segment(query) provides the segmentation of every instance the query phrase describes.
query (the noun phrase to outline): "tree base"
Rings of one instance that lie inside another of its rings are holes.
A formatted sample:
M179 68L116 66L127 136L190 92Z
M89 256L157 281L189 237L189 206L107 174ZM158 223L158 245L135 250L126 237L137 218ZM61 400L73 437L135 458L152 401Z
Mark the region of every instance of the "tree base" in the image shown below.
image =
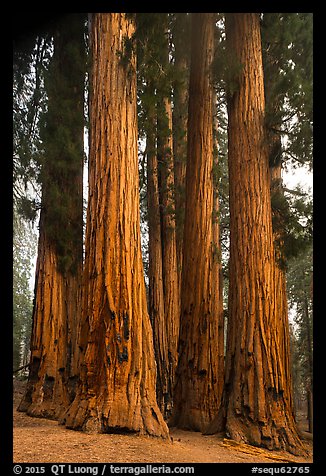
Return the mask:
M221 410L213 421L209 424L204 433L206 435L210 435L222 432L229 438L239 443L249 444L253 446L260 447L273 451L281 450L286 451L296 456L307 456L307 452L304 447L302 442L299 437L296 428L294 420L290 417L283 426L276 424L274 420L266 423L253 421L241 415L237 416L229 416L226 420Z
M170 441L169 430L157 406L146 404L142 405L140 404L133 408L127 408L120 404L101 404L102 398L88 397L84 398L77 395L75 400L60 419L59 423L66 426L66 428L91 433L115 433L122 434L133 433L163 438Z
M20 412L24 412L29 416L36 418L44 418L52 420L59 420L66 411L70 403L67 398L64 397L63 393L58 391L54 395L53 391L49 392L48 393L46 385L28 383L25 393L17 409Z

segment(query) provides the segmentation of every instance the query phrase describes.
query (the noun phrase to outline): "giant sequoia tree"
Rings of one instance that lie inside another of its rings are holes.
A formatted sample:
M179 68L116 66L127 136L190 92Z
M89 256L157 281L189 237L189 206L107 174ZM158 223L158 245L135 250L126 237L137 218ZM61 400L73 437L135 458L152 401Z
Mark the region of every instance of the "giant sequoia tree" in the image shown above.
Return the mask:
M23 196L21 184L39 176L42 190L29 380L19 409L31 415L58 419L70 429L108 433L133 433L170 438L164 416L171 426L213 434L221 430L237 441L298 454L305 453L294 421L289 344L288 306L284 264L291 242L296 250L306 241L311 225L306 203L295 218L288 212L295 210L280 184L283 159L311 163L311 56L303 57L311 45L311 19L308 14L266 14L246 13L226 14L226 41L217 38L222 21L215 13L167 14L94 13L89 15L90 80L89 99L89 181L84 266L82 270L82 188L84 73L84 14L74 14L56 25L51 33L15 56L14 198L22 210L28 203ZM312 338L310 276L295 267L289 296L297 306L300 345L305 346L300 359L308 397L312 390ZM148 272L149 290L147 303L141 246L138 157L138 126L146 147L144 155L142 197L147 193L149 267ZM225 347L219 216L228 222L230 210L230 232L227 339ZM228 116L228 179L217 159L217 148L223 155L226 132L223 127L225 112L221 89L226 92ZM23 336L16 325L15 343L19 347ZM218 82L213 87L213 66ZM229 189L229 203L225 198L226 185ZM260 26L264 32L262 49ZM289 238L291 228L296 239Z
M267 13L263 15L262 30L263 62L265 91L267 138L270 170L271 174L271 190L274 242L276 257L276 289L279 294L277 301L283 308L282 315L287 316L287 310L286 269L288 260L306 246L309 241L310 229L308 220L306 224L297 217L301 201L294 202L293 197L298 193L284 188L282 178L282 170L288 161L304 162L311 166L312 155L311 146L312 106L312 68L311 57L312 53L311 36L311 14L301 14ZM285 329L289 328L285 317ZM287 398L292 402L292 397L290 393ZM287 137L286 141L282 141L283 137Z
M91 30L92 70L91 78L89 192L86 237L86 247L81 345L84 352L81 374L81 383L76 397L63 420L69 428L92 430L100 432L135 432L168 438L168 430L156 402L156 373L151 324L148 316L141 250L139 206L137 140L136 73L135 55L126 48L134 30L133 20L124 13L97 13L92 16Z
M289 346L286 310L278 300L280 296L276 288L279 274L276 265L273 238L268 155L264 134L264 90L259 15L254 13L226 14L226 29L229 54L233 55L234 73L234 88L229 91L228 103L229 125L230 228L230 268L229 313L226 364L226 379L221 410L218 417L211 423L208 433L224 428L231 438L271 449L283 448L296 454L304 450L298 436L290 402L291 382L289 371Z
M182 283L179 358L176 376L175 401L173 412L173 424L179 427L200 431L204 429L217 411L222 390L223 374L223 357L223 347L219 349L219 333L223 333L221 322L222 316L219 303L218 267L214 261L213 222L213 92L211 78L211 67L214 43L214 13L193 14L192 23L192 47L189 94L189 103L185 217L183 247Z
M26 393L19 407L20 411L27 411L30 415L57 418L64 412L74 397L75 385L78 375L78 354L77 337L79 321L80 297L80 279L82 268L82 233L83 223L82 180L83 158L83 128L84 118L83 107L84 85L84 25L81 17L78 15L69 19L69 27L65 20L56 25L54 33L54 53L45 83L48 99L48 109L41 132L44 150L41 171L42 195L42 206L39 227L38 259L37 258L31 346L30 370Z

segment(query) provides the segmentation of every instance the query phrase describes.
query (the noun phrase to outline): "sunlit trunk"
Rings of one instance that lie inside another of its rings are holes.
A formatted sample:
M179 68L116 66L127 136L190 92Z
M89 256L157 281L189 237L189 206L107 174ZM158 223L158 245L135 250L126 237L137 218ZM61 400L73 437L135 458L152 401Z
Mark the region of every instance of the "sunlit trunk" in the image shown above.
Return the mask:
M217 263L214 259L213 198L213 95L211 79L211 65L213 57L214 39L214 15L205 13L193 14L192 27L192 51L190 77L186 185L185 219L183 241L182 287L179 358L176 376L175 402L171 424L181 428L199 431L203 430L216 413L218 408L223 377L223 368L219 367L221 349L219 349L219 326L220 306L217 298L219 294Z
M234 81L235 89L229 93L228 102L229 126L230 233L230 259L229 312L226 360L226 378L221 411L208 429L207 434L224 429L232 439L273 449L283 449L298 454L304 451L298 435L292 412L291 397L291 382L289 374L289 337L285 296L278 292L280 275L276 264L273 239L268 152L264 130L264 92L259 15L254 13L226 14L226 29L229 54L237 66Z
M126 57L125 42L134 32L134 21L124 13L97 13L92 16L91 44L93 61L90 109L90 140L89 193L86 240L82 342L84 353L81 375L81 383L74 401L62 421L69 428L80 430L100 432L135 432L168 438L168 430L156 401L156 371L151 324L148 316L141 250L139 200L137 137L136 67L134 52Z

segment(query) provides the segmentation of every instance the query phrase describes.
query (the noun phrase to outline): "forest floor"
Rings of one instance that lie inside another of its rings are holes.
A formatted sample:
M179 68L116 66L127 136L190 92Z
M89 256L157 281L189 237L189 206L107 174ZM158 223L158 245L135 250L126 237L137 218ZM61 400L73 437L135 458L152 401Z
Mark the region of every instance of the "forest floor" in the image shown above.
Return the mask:
M136 435L92 434L73 431L61 426L55 421L46 419L29 417L25 413L17 412L17 407L23 395L25 384L17 379L14 383L14 421L13 425L14 437L14 462L23 463L104 463L108 462L117 463L217 463L221 462L232 463L308 463L312 462L312 442L311 435L306 432L306 420L301 420L301 430L306 437L304 443L309 453L307 458L297 457L282 451L269 451L243 444L239 444L220 435L205 436L200 433L171 429L170 433L173 439L172 443L149 437Z

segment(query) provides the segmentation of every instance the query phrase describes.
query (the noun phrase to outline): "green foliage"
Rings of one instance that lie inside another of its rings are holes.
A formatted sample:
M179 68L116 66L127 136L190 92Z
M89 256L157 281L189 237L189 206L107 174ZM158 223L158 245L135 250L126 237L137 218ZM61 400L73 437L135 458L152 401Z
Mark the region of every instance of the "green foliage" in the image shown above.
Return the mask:
M221 259L223 274L225 279L224 286L226 290L228 275L229 245L229 227L230 223L229 206L229 188L228 165L228 148L227 117L225 102L225 92L216 84L216 109L215 113L217 117L217 128L214 127L213 133L214 135L214 155L218 160L214 160L213 171L214 194L218 194L219 208L217 216L213 215L213 220L218 219L220 227L221 245Z
M166 159L173 152L166 146L167 140L171 133L165 106L166 99L172 100L172 87L174 79L174 68L170 60L171 32L171 16L166 13L136 13L136 20L137 28L133 39L137 51L138 97L138 126L139 136L142 140L146 140L146 149L143 155L156 154L158 158L158 174L164 173L168 163ZM146 187L141 189L141 216L145 218L148 214L143 210L147 209L147 192ZM161 207L162 213L171 214L175 211ZM142 176L148 175L144 171L144 163L142 163ZM170 188L169 192L175 193ZM155 149L150 151L150 147Z
M140 137L144 137L151 132L153 125L150 118L157 117L157 120L161 122L162 134L166 137L170 130L166 126L167 120L163 105L164 98L171 98L171 91L173 76L173 68L169 60L169 18L168 14L156 13L137 13L137 29L133 40L136 42L138 75L138 120Z
M84 81L86 64L84 35L86 26L84 14L69 14L51 24L51 29L43 37L31 38L27 45L15 45L14 54L14 198L18 211L27 219L34 220L38 210L42 207L46 218L45 223L48 237L56 244L59 257L59 267L64 272L72 266L77 240L81 243L82 231L82 224L77 223L79 214L79 200L76 196L76 184L81 174L83 158L84 98Z
M278 257L280 267L285 269L289 260L296 257L312 243L312 201L310 197L298 187L293 191L289 191L285 193L283 187L276 187L272 194L273 226L274 233L276 237L275 243L279 252Z
M223 14L218 14L215 32L215 50L214 59L212 67L214 80L218 95L225 98L226 93L231 98L235 92L239 90L239 76L243 67L232 50L226 48L225 18L224 18Z
M287 160L297 164L307 164L312 168L312 125L313 117L312 94L313 85L312 48L313 39L312 30L312 13L264 13L262 23L262 37L266 103L266 128L283 137L283 161Z
M40 118L46 109L46 96L44 88L44 72L49 62L51 54L51 43L49 38L32 37L25 44L15 43L13 53L13 197L15 203L20 199L29 200L32 186L34 193L39 194L39 152L41 145L39 134L39 124ZM38 207L39 199L34 202Z
M40 207L36 199L37 198L29 198L25 196L22 196L17 198L17 210L20 215L25 219L32 222L35 222L37 215L38 210Z
M42 185L42 207L44 211L44 225L48 239L54 243L57 253L59 270L63 273L68 272L76 272L79 259L82 239L82 225L81 180L83 160L84 98L84 82L86 62L83 34L84 27L80 17L76 15L67 25L66 20L57 25L54 37L54 53L45 75L45 87L48 98L48 108L40 124L40 135L43 146L43 153L40 158L41 168L40 176Z

